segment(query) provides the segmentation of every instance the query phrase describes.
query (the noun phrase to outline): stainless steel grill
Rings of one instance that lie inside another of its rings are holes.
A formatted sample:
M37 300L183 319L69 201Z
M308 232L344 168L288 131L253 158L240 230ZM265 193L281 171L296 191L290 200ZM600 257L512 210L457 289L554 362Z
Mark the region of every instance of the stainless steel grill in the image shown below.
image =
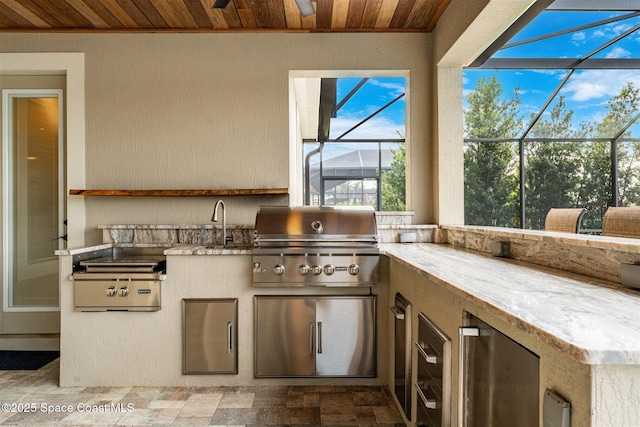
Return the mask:
M156 250L145 248L110 248L104 250L81 254L74 257L74 306L76 311L158 311L161 307L161 281L165 279L166 267L166 260L162 249Z
M256 218L253 257L253 284L258 287L275 286L371 286L378 283L379 248L375 212L371 207L290 207L270 206L259 208Z

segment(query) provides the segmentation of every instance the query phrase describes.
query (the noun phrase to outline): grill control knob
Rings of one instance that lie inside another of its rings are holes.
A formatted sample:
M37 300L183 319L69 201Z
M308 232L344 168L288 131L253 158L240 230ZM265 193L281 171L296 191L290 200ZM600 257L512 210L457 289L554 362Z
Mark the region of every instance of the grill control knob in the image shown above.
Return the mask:
M322 267L318 265L314 265L311 267L311 271L313 275L320 275L322 272Z
M298 273L301 275L305 276L309 274L310 270L309 266L305 264L298 266Z
M111 286L106 289L106 296L111 297L115 296L117 292L116 287Z
M120 296L124 297L128 296L129 292L129 288L127 287L121 287L119 290L119 292Z
M285 267L283 265L279 264L273 267L273 273L278 276L282 276L283 275L285 271Z
M324 272L326 275L330 275L334 274L335 270L335 267L332 265L328 264L324 266Z
M349 274L354 276L358 274L360 270L360 267L356 264L351 264L348 268L348 270Z

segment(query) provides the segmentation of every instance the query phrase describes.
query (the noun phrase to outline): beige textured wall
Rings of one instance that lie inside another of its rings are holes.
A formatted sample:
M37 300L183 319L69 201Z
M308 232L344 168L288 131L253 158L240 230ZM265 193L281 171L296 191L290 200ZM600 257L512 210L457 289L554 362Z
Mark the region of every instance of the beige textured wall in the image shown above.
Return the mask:
M289 182L288 136L288 74L290 70L410 70L410 111L412 207L416 213L414 222L431 222L431 144L429 140L429 64L430 36L425 34L53 34L8 34L0 34L2 52L81 52L85 53L86 127L86 188L147 189L238 188L287 187ZM105 223L208 223L215 198L87 198L87 244L99 242L101 237L94 226ZM252 224L257 204L288 203L287 197L226 198L229 210L228 223Z

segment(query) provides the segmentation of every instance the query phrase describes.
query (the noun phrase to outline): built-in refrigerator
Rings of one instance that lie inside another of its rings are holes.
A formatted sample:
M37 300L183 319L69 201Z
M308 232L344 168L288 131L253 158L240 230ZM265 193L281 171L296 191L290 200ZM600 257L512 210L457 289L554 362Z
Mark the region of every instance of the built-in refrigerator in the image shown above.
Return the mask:
M539 357L527 349L473 315L467 313L467 326L460 328L460 395L459 416L462 421L461 425L467 427L507 426L512 427L539 427Z

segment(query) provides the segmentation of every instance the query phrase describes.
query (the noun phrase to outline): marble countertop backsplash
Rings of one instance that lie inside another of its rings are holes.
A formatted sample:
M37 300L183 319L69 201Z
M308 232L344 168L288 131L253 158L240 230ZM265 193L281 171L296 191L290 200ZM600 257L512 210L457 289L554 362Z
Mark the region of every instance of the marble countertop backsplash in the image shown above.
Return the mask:
M223 239L221 225L189 225L185 224L169 225L155 225L136 224L132 225L99 225L98 228L103 230L103 242L118 245L159 245L171 247L182 245L196 245L205 246L222 245ZM254 226L250 225L227 225L226 229L227 237L231 237L231 246L252 246Z
M521 261L596 278L616 283L621 283L621 264L632 264L640 262L640 239L597 236L570 233L548 232L540 230L525 230L496 227L462 226L441 226L441 233L446 235L443 240L452 245L490 255L492 243L505 242L509 244L509 257Z

